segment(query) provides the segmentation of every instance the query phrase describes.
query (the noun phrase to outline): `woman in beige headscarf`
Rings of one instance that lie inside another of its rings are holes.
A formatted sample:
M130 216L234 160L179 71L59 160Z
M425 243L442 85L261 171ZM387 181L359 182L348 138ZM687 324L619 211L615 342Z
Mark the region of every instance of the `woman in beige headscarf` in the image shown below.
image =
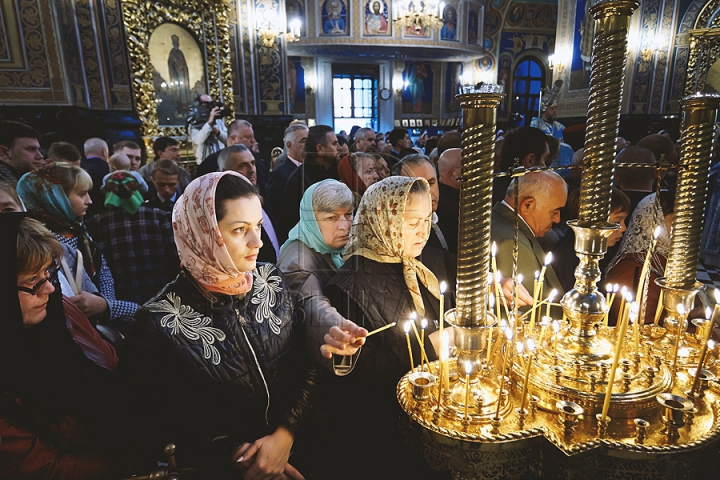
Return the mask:
M325 408L332 431L337 431L348 418L348 412L355 412L362 421L357 427L357 434L342 442L342 448L353 453L356 458L372 458L372 462L355 462L353 472L344 472L344 478L371 478L380 474L384 478L434 478L433 473L421 459L415 458L406 450L397 426L399 410L395 391L399 379L411 369L406 339L403 327L414 312L417 316L416 327L420 333L422 319L428 320L423 339L429 361L436 360L439 341L435 323L439 317L439 280L455 286L454 265L445 265L441 257L424 258L421 254L429 236L432 208L429 186L425 179L393 176L371 185L361 200L346 251L346 261L324 292L342 316L371 331L395 321L397 325L368 338L358 355L353 372L344 377L328 377L322 386L329 404ZM415 366L419 365L421 356L418 341L410 331ZM446 306L451 307L452 302L446 294Z

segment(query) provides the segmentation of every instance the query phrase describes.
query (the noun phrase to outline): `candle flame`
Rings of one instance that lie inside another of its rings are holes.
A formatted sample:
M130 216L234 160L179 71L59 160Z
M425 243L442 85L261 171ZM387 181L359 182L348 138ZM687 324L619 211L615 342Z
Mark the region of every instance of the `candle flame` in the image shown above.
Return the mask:
M416 317L417 319L417 314L416 312L412 312L410 316L411 321L415 319Z
M709 307L708 306L705 310L706 316L705 314L705 318L710 319L711 319L712 309Z
M545 327L549 326L552 320L552 318L548 316L543 316L540 322L540 325L544 327Z
M662 231L662 226L659 225L655 227L654 234L654 238L656 241L659 237Z
M465 367L466 375L469 376L472 372L472 364L470 361L466 361L465 363Z
M519 355L522 355L524 347L524 343L522 342L516 342L516 348Z
M685 314L685 308L683 304L678 304L676 308L677 309L677 313L684 317Z
M497 249L496 242L492 242L491 251L491 253L493 257L496 256Z
M428 323L428 322L424 317L421 321L421 329L425 329L427 327Z
M517 276L517 280L518 284L521 284L524 278L522 274L518 274Z
M444 281L442 281L439 286L440 292L441 294L445 294L447 286L446 282Z
M550 293L548 297L548 301L550 302L554 299L558 292L557 289L553 289Z
M607 293L611 293L613 289L613 285L609 283L606 286L606 291Z
M637 302L632 302L630 309L629 315L631 323L635 323L638 319L639 310L639 306Z
M708 349L713 350L715 346L716 342L713 340L708 340Z
M560 328L560 324L558 320L554 320L552 323L552 326L554 331L556 335L559 333Z
M495 273L495 281L500 284L502 277L501 273L498 269Z
M508 341L508 342L512 340L513 336L513 332L514 333L512 328L506 328L504 333Z
M621 296L625 297L624 296L625 292L628 290L626 286L623 286L620 291Z
M536 270L534 273L534 276L535 280L538 280L540 275L540 272Z
M500 328L503 329L507 328L508 324L506 320L504 319L502 319L500 323Z
M624 295L626 302L632 302L633 300L633 296L631 292L627 291L626 291Z
M532 353L533 353L536 347L534 340L531 338L530 338L526 340L527 345L527 349Z
M406 334L408 334L411 328L411 324L410 321L406 321L404 325L404 330Z
M678 357L688 357L689 355L689 349L685 347L683 347L678 350Z
M715 289L714 294L716 301L716 303L720 304L720 289Z
M545 257L544 264L545 266L549 265L552 261L553 257L552 252L548 252L546 256Z
M495 305L495 297L491 295L489 295L488 298L488 304L491 310L492 309L493 309Z
M618 285L617 283L613 285L613 293L617 293L619 289L619 283Z

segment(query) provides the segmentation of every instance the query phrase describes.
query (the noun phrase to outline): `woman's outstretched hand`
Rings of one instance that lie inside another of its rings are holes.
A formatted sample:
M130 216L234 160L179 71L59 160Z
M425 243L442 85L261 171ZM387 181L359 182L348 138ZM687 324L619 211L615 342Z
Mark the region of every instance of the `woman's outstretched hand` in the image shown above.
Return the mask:
M285 428L280 426L272 434L258 439L254 442L241 445L234 453L232 460L243 473L242 476L243 480L305 480L302 474L288 462L294 440L292 434Z
M344 319L337 325L332 327L324 337L325 344L320 347L321 354L328 359L332 358L332 354L343 356L353 356L363 344L368 333L366 329L360 327L351 321Z

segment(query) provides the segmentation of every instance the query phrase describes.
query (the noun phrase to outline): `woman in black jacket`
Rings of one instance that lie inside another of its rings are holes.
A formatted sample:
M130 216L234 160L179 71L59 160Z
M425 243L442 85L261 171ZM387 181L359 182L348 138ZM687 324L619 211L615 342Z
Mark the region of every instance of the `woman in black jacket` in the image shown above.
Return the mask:
M420 349L413 335L412 342L414 365L410 365L403 326L413 313L417 314L417 327L420 331L420 318L428 321L424 344L429 361L437 360L439 338L435 323L439 317L439 280L455 286L455 266L447 255L421 255L430 234L432 206L428 183L424 178L389 177L370 186L360 203L346 252L349 257L325 290L330 301L342 316L371 331L394 322L398 325L368 338L357 357L354 370L349 375L342 377L327 375L323 379L323 411L329 420L331 433L341 431L343 425L348 425L348 415L357 420L355 434L338 445L352 453L352 458L368 459L354 465L353 470L343 474L343 479L435 478L423 460L410 454L398 427L400 411L396 396L397 382L413 367L420 363ZM341 457L341 451L327 457Z
M204 175L191 183L177 202L173 212L173 227L182 267L182 273L136 314L137 325L125 343L119 370L140 403L133 408L138 414L140 436L146 441L145 448L159 455L165 442L176 443L179 463L198 468L202 478L254 478L303 479L302 475L289 463L291 450L309 401L314 379L302 347L304 338L295 325L290 294L278 269L272 264L256 264L262 220L261 202L256 190L242 175L229 171Z

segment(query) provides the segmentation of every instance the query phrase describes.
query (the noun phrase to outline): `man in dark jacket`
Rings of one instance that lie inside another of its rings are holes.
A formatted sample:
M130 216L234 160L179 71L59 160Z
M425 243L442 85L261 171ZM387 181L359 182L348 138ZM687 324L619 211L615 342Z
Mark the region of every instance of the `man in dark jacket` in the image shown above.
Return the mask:
M90 192L92 203L88 209L87 216L90 217L103 211L104 209L104 196L101 190L103 177L110 172L108 163L109 157L109 151L107 143L103 140L99 138L89 138L84 143L84 149L85 159L81 160L80 166L90 174L93 182L93 186Z
M332 128L326 125L317 125L309 129L305 147L306 161L291 174L286 185L285 206L279 214L277 219L282 231L288 232L299 220L299 208L302 197L306 189L313 184L326 179L332 179L339 180L337 165L339 160L338 155L338 140Z

